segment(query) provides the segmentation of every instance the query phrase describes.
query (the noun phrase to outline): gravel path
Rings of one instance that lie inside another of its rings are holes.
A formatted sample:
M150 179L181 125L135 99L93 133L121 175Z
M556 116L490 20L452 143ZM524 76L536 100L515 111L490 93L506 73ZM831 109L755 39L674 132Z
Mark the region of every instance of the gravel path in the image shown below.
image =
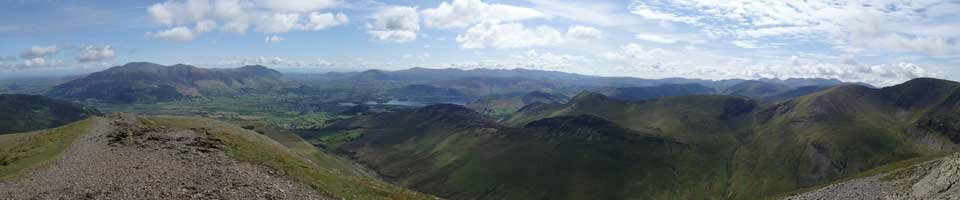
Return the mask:
M65 153L62 159L49 166L30 172L25 177L9 182L0 182L0 199L298 199L328 199L309 187L286 179L276 171L266 167L239 162L231 158L219 149L219 141L204 137L200 133L190 130L170 131L160 127L142 127L130 115L116 115L110 118L98 118L93 129L79 138Z

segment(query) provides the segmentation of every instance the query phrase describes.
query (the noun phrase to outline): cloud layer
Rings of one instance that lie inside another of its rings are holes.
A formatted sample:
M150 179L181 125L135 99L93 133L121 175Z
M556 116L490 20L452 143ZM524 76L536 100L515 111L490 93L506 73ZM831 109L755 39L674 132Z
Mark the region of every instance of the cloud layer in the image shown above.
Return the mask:
M280 34L292 31L317 31L349 23L349 17L342 13L322 12L322 10L339 6L344 2L337 0L306 0L298 1L276 0L189 0L183 1L173 0L155 4L147 8L147 12L155 24L171 28L163 30L148 32L146 36L174 41L190 41L204 33L215 30L232 33L243 34L252 29L257 32L268 34Z
M818 41L848 52L872 51L887 52L913 52L929 54L941 54L958 51L960 47L955 40L960 36L960 29L954 28L959 23L954 19L942 20L937 18L949 16L945 10L960 8L954 3L935 1L910 1L906 0L860 1L814 0L809 1L745 0L720 1L668 0L639 0L633 2L629 8L631 13L650 20L658 20L686 24L700 29L712 37L723 38L731 38L742 41L753 40L795 40ZM756 45L737 45L754 47ZM924 28L914 27L921 24Z
M371 18L372 21L367 24L368 33L373 39L377 40L399 42L409 42L417 39L417 34L420 30L420 19L419 14L414 7L395 6L381 9L374 14Z

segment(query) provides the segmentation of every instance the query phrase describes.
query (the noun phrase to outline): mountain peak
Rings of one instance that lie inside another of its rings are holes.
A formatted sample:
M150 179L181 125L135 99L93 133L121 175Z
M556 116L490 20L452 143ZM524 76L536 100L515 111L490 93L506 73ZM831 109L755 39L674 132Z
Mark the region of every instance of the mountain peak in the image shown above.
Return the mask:
M146 62L132 62L124 65L115 67L58 85L51 89L47 94L54 97L73 100L94 99L118 103L167 101L209 95L228 95L257 90L270 90L288 86L288 83L283 80L279 72L262 66L248 66L232 69L212 69L200 68L184 64L167 66Z
M925 78L915 78L898 85L892 86L890 87L917 87L921 88L926 87L930 87L955 86L960 85L959 83L952 81L940 79L933 78L929 78L923 77Z
M282 74L281 73L273 69L260 65L249 65L233 69L250 75L257 76L255 75L268 76L279 76Z
M135 67L152 66L160 66L160 64L153 63L149 62L130 62L123 65L121 66L126 67Z
M250 70L270 70L270 68L260 65L247 65L245 66L240 67L237 69Z

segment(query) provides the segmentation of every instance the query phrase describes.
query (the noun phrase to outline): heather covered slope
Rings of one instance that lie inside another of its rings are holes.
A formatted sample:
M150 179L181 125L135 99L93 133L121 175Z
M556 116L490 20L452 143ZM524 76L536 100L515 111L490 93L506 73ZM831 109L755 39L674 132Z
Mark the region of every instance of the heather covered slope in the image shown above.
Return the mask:
M751 105L732 101L722 104L709 104L703 101L694 101L695 96L671 98L649 101L628 102L612 100L596 94L586 93L580 95L566 105L526 108L506 122L516 126L547 117L589 114L600 116L635 130L662 130L666 136L682 137L694 143L728 146L736 149L736 153L728 157L734 164L727 195L734 198L749 199L819 184L860 172L887 163L919 156L955 149L957 141L950 138L957 133L957 107L960 100L956 98L958 83L933 79L919 79L879 90L857 85L843 85L783 102ZM741 108L728 111L744 111L745 120L724 121L726 115L710 114L710 109ZM748 134L733 133L736 142L728 142L704 137L726 132L733 130ZM664 105L646 106L659 103Z
M79 100L92 99L114 103L148 102L165 101L194 97L214 95L229 95L253 91L269 91L291 86L291 82L285 80L279 72L262 66L247 66L231 69L207 69L181 64L170 66L165 66L153 63L135 62L115 67L99 72L56 86L47 93L50 97Z
M766 98L792 90L791 86L783 84L773 83L758 81L744 81L744 82L737 84L725 89L723 93L728 95L739 96L747 97L755 99L762 99Z
M491 121L470 110L455 105L442 105L341 121L308 138L341 138L337 140L313 140L320 145L346 152L399 184L421 191L455 199L547 198L552 199L624 199L644 197L681 198L750 199L767 197L848 177L885 164L955 150L960 100L958 83L933 79L917 79L897 86L875 89L857 85L842 85L781 102L763 103L742 97L718 95L702 95L667 97L653 100L627 101L612 99L597 93L582 92L565 104L530 104L502 123ZM624 139L624 134L656 141L656 145ZM576 192L559 192L570 188L584 189ZM569 174L560 180L552 174Z
M712 94L716 93L715 89L707 87L701 84L668 84L664 85L645 87L616 87L604 88L594 91L614 99L630 101L645 100L676 96L703 94Z
M421 191L452 199L625 199L645 197L702 199L726 191L722 179L727 176L726 162L717 158L733 150L717 151L709 147L698 146L678 138L661 137L659 133L626 129L615 123L593 115L579 115L540 119L522 126L510 127L488 120L472 110L457 105L435 105L413 110L356 118L336 123L326 129L328 135L317 138L329 138L333 135L352 135L353 139L336 141L323 140L327 147L332 147L347 153L357 160L368 165L397 184Z
M958 141L952 138L960 126L954 120L960 113L957 106L960 83L933 79L917 79L898 85L877 90L857 85L838 86L828 90L766 107L757 114L756 132L737 153L738 165L734 183L734 190L746 191L751 190L776 191L809 186L858 173L883 164L920 156L956 150Z
M96 115L101 114L96 109L71 102L51 99L43 96L35 95L5 94L0 94L0 134L31 131L61 126L76 121L86 118L92 115Z

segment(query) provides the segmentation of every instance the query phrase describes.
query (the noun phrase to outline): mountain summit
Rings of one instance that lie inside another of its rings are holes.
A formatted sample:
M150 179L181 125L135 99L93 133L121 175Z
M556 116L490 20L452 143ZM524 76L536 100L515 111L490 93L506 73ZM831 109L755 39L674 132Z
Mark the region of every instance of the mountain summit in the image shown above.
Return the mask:
M285 80L280 72L262 66L256 65L230 69L207 69L181 64L167 66L145 62L134 62L91 74L85 77L56 86L47 94L52 97L75 100L93 99L108 102L121 103L167 101L194 97L216 95L231 95L251 91L279 89L291 85L291 82Z

